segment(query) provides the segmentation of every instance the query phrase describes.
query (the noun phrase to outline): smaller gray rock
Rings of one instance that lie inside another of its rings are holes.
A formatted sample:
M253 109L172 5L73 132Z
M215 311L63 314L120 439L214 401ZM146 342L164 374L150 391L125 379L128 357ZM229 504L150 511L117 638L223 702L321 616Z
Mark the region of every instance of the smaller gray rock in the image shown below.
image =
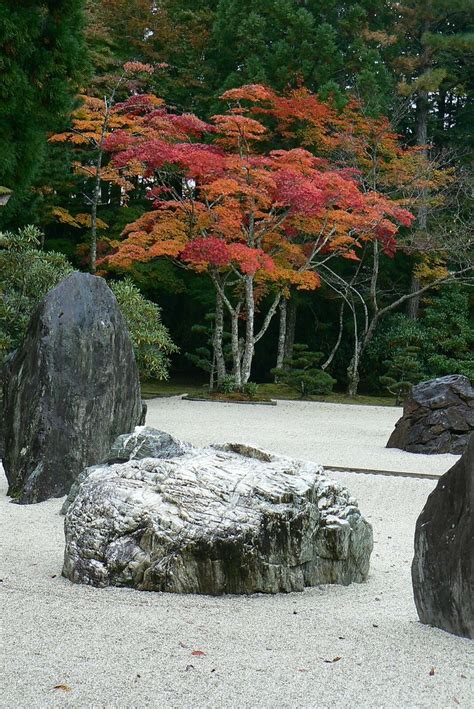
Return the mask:
M148 426L137 426L131 434L126 434L118 436L114 442L105 462L112 463L126 462L130 460L138 460L146 458L171 458L183 455L192 448L189 444L184 443L167 433Z
M108 464L126 462L132 460L139 460L150 457L160 459L178 457L183 455L193 447L189 444L183 443L169 434L151 427L137 426L132 433L118 436L104 462ZM75 499L81 485L91 473L103 465L95 465L87 468L81 472L71 487L68 495L62 506L60 514L65 515L70 506Z

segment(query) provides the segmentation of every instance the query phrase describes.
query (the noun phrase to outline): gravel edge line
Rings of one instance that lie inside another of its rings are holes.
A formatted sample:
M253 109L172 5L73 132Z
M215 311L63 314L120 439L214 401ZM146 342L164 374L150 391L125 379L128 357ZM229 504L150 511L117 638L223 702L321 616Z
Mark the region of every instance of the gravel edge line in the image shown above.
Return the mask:
M329 465L323 465L323 469L334 472L344 472L362 474L369 474L386 476L405 477L420 479L429 479L438 480L444 473L435 474L429 473L421 473L402 471L394 471L371 469L360 468Z

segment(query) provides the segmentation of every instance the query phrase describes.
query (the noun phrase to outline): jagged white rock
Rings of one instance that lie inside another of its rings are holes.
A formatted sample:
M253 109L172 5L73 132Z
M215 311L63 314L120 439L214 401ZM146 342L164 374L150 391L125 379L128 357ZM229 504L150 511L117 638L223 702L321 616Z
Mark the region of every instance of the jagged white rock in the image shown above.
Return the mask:
M65 521L66 544L63 574L72 581L100 586L131 586L141 590L212 594L293 591L320 584L362 582L368 575L370 554L373 546L371 526L362 516L355 501L344 487L326 477L322 468L316 464L291 460L241 445L229 445L218 448L188 449L173 458L147 458L95 467L89 470L68 510Z

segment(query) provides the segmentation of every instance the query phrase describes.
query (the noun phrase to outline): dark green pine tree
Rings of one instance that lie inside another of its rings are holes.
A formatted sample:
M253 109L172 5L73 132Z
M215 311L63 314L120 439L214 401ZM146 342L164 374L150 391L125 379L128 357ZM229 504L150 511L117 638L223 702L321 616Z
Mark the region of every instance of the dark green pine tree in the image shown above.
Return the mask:
M411 390L412 386L420 382L422 378L422 374L419 359L420 348L414 345L407 345L402 349L398 349L393 352L390 358L382 362L386 368L386 374L379 378L381 384L391 393L396 397L396 405L399 406Z
M398 4L394 27L396 41L392 46L393 55L391 62L398 79L400 92L415 101L415 111L410 111L408 124L415 142L423 146L435 139L438 144L456 142L465 149L467 140L472 142L473 94L472 71L472 58L474 51L474 0L405 0Z
M396 41L392 47L391 63L399 81L398 90L415 109L407 111L404 128L405 132L412 142L422 147L426 155L430 153L429 146L454 148L466 163L472 162L472 136L473 104L472 59L474 48L474 0L404 0L397 4L394 30ZM424 190L417 211L418 240L422 245L432 229L428 213L429 191ZM421 300L416 296L409 301L408 312L412 319L417 319ZM414 273L411 285L412 292L416 292L421 284Z
M46 150L48 132L58 130L61 126L61 122L70 110L80 80L86 68L86 54L83 42L83 0L3 0L0 7L0 184L13 189L14 194L8 205L0 213L1 223L13 222L19 218L22 206L28 199L28 189L40 167Z
M275 368L271 370L277 381L286 385L300 392L301 398L312 395L327 394L331 392L336 380L332 378L329 374L321 369L319 365L324 353L310 351L306 344L295 344L293 347L293 356L284 361L284 368Z
M322 4L319 0L273 0L219 0L211 40L210 60L214 66L215 90L219 91L245 83L266 83L280 91L301 82L311 89L320 92L323 96L333 92L342 101L347 95L347 88L352 89L363 97L369 98L374 110L379 110L386 105L394 85L391 73L384 66L381 53L385 45L391 41L384 29L392 11L374 0L328 0Z

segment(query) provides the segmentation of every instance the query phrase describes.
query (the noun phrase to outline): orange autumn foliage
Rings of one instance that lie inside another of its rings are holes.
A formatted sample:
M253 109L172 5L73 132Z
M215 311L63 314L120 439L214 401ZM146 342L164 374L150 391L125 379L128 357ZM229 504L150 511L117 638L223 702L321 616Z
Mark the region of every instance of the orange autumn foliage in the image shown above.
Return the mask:
M312 289L319 287L318 262L336 257L357 260L360 247L368 241L378 239L388 251L393 250L399 224L409 226L413 217L398 201L367 187L364 160L370 133L378 127L357 113L357 107L351 104L346 116L340 116L330 104L325 104L304 89L298 89L283 97L265 87L254 85L228 91L223 96L229 110L206 123L189 114L180 116L170 111L160 102L126 101L117 108L117 120L123 119L125 128L114 132L104 146L113 154L112 165L125 183L131 169L147 184L154 209L125 228L123 241L114 244L116 250L105 259L109 265L127 269L134 262L168 256L197 271L234 272L237 277L250 274L265 287ZM400 162L403 157L395 136L391 134L385 137L385 150ZM353 168L339 162L334 156L350 149L354 157ZM300 145L272 150L269 146L290 141ZM128 130L128 121L133 119L134 129Z

